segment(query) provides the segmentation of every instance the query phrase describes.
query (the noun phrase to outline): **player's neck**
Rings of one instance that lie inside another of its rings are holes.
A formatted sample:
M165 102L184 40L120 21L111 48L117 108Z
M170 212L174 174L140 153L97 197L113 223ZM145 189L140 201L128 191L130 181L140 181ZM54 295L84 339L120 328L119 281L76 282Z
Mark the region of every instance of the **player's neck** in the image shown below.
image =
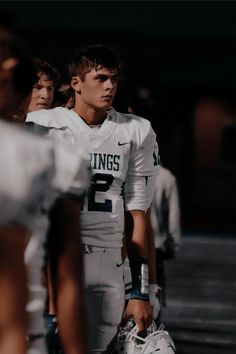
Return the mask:
M77 104L79 103L75 104L74 111L89 125L95 125L103 123L107 115L107 114L106 110L96 110L92 107L84 106L81 104Z

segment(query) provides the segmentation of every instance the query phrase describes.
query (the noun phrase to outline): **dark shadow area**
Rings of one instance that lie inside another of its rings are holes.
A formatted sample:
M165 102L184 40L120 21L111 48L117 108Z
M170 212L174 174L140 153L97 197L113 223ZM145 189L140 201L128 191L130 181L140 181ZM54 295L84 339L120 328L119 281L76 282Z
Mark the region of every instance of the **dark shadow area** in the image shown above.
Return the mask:
M182 211L183 230L236 233L235 144L235 80L236 46L235 19L236 3L228 1L172 1L168 2L162 1L54 1L48 2L28 1L2 2L1 4L1 18L25 38L33 55L50 61L62 74L65 83L67 79L66 64L77 48L89 43L100 42L112 45L120 51L125 62L124 75L120 80L125 89L125 96L135 113L149 119L156 131L160 149L162 163L176 175L179 186ZM206 107L205 103L210 101L219 103L224 108ZM211 128L217 120L218 130Z

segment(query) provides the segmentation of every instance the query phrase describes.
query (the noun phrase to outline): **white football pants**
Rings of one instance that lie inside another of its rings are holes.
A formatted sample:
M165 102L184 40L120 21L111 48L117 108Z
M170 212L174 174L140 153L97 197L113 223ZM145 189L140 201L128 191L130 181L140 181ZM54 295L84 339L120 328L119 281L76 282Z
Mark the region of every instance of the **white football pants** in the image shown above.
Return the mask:
M121 255L121 249L117 248L104 248L89 246L85 246L84 256L85 286L85 299L87 311L89 330L88 338L89 342L89 354L99 354L105 351L108 345L115 335L121 320L124 308L124 292L123 269L123 265Z

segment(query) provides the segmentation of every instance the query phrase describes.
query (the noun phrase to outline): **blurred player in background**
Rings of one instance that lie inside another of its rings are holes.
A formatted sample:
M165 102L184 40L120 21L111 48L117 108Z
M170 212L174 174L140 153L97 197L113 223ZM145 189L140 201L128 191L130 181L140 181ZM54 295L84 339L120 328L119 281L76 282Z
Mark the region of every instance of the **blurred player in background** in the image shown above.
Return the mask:
M53 228L53 232L49 232L48 248L50 253L52 243L54 248L52 267L54 274L56 295L55 302L57 309L59 324L62 328L62 339L67 353L86 353L86 331L82 291L82 261L81 244L79 234L79 216L81 198L84 194L88 179L87 168L87 163L83 156L82 148L78 157L55 143L24 131L18 127L11 126L7 123L1 123L1 148L0 161L2 170L0 182L0 194L1 214L0 243L1 257L0 264L1 280L0 301L2 309L0 319L0 354L20 353L25 354L27 346L26 339L26 329L27 325L25 309L27 295L24 257L27 264L29 279L30 296L26 308L31 317L27 336L29 347L28 353L37 353L44 354L46 350L42 340L44 335L43 331L42 304L44 300L44 294L40 286L40 275L42 263L42 243L45 238L45 228L41 226L42 217L52 205L56 201L51 211L51 220L56 219L57 228ZM0 115L8 121L21 121L27 110L32 87L35 80L34 66L29 56L8 32L1 30L0 35ZM71 326L68 330L67 322L71 322ZM22 107L20 113L18 107Z
M161 164L160 168L160 172L156 181L154 197L150 211L151 222L150 229L151 234L153 231L156 251L156 264L157 282L160 288L162 289L160 293L163 307L166 305L165 295L166 287L166 281L165 277L164 264L166 260L169 260L174 258L181 243L180 207L178 191L176 180L175 176L171 172L171 171L165 168Z
M22 47L14 41L11 34L4 28L0 26L0 123L1 127L0 132L1 136L0 141L1 148L0 157L1 174L0 175L0 205L1 209L0 222L0 304L1 308L0 321L0 354L7 354L16 353L21 354L25 354L27 349L26 338L27 320L25 311L25 307L27 299L26 276L26 271L24 263L24 251L31 232L27 219L23 217L27 215L27 208L32 197L31 189L39 174L47 171L48 165L43 163L38 170L34 171L28 169L28 164L21 152L29 143L28 137L25 138L25 134L13 128L1 119L8 120L19 105L27 109L28 97L31 91L35 74L32 61L25 53ZM20 214L23 220L17 219Z
M58 71L52 65L45 61L38 58L34 58L34 63L37 73L37 79L34 84L32 91L32 94L28 110L30 112L42 109L48 109L52 108L55 93L58 88L60 84L60 75Z

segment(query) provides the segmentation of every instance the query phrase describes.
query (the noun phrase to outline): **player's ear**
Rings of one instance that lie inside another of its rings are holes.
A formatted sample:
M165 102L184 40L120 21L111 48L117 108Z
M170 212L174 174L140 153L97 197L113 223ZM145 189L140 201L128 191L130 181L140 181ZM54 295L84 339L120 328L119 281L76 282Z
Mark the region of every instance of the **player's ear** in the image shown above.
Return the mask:
M80 94L81 92L81 80L79 76L74 76L73 78L72 76L71 82L71 86L75 91L76 92Z

